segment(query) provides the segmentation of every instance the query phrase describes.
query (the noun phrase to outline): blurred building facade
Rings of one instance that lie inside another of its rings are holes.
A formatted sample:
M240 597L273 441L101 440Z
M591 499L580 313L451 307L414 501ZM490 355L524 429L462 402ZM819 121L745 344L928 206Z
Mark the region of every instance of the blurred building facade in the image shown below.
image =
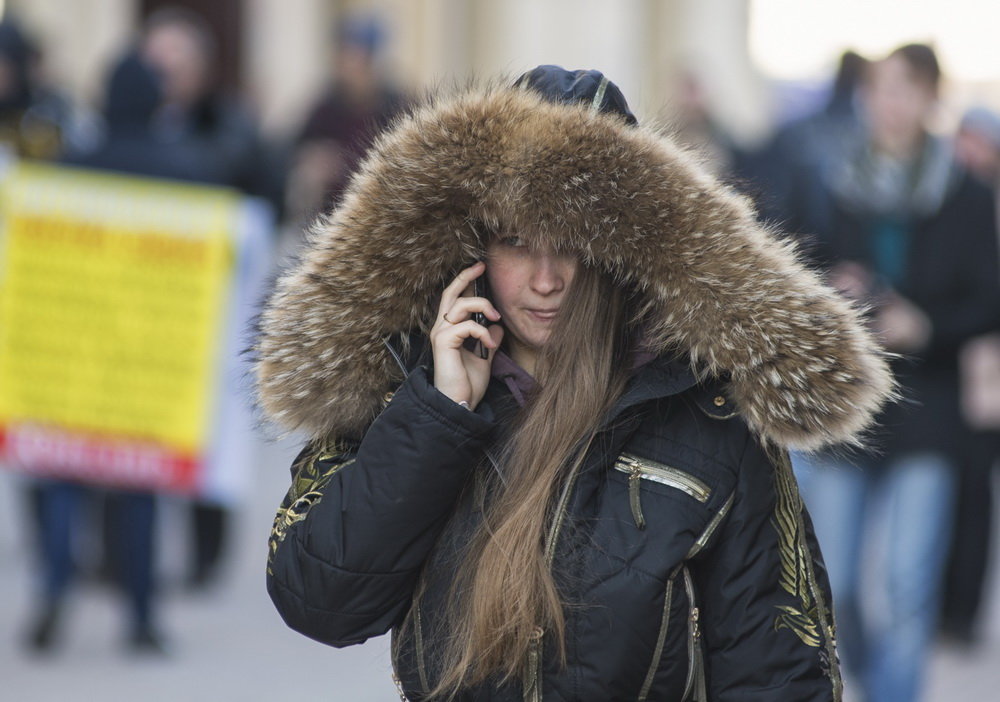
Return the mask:
M147 13L169 3L192 7L206 16L221 37L222 79L255 102L267 131L283 132L297 124L331 69L330 43L338 19L352 12L373 12L384 22L389 39L385 59L403 88L418 93L432 86L460 84L473 76L515 75L539 63L556 63L575 68L599 68L620 84L642 118L670 112L672 94L682 75L696 70L711 96L726 96L711 106L729 131L750 138L764 130L767 118L765 82L752 68L747 39L749 0L508 0L502 3L491 0L203 0L199 2L138 0L5 0L4 11L16 15L47 50L43 61L50 80L68 88L76 99L93 103L106 66L134 33Z

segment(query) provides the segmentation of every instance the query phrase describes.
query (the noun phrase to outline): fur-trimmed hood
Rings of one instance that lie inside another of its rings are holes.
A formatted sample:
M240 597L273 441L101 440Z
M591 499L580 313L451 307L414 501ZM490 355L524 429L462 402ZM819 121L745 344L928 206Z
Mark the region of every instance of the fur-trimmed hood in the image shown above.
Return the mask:
M315 225L299 261L282 275L261 317L256 366L259 400L264 412L280 425L320 436L359 435L382 407L384 394L400 382L400 371L383 341L395 335L430 328L437 296L460 269L485 254L474 220L579 253L586 264L600 266L639 290L649 308L647 336L654 352L687 354L699 373L729 376L728 394L750 427L768 443L807 449L856 440L894 389L886 358L854 308L799 262L792 245L760 226L748 201L716 181L671 140L645 127L627 127L619 116L594 113L584 105L552 103L526 88L475 89L425 105L380 137L354 177L339 208Z

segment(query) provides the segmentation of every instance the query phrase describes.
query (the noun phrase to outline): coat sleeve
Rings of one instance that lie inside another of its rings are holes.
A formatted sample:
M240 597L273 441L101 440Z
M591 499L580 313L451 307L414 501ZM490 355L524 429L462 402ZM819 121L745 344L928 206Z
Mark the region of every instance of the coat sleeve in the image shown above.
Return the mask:
M276 516L270 540L267 573L268 593L285 622L293 629L320 642L339 647L355 644L388 631L407 612L418 574L452 510L467 477L483 453L492 425L490 419L458 406L429 383L425 371L418 369L409 376L358 445L308 446L292 466L292 485Z
M694 570L701 598L700 619L707 660L708 699L717 702L769 702L776 699L809 702L841 700L841 684L828 582L811 524L799 494L786 453L775 450L774 462L751 437L742 458L730 512L714 537L714 545L694 560Z

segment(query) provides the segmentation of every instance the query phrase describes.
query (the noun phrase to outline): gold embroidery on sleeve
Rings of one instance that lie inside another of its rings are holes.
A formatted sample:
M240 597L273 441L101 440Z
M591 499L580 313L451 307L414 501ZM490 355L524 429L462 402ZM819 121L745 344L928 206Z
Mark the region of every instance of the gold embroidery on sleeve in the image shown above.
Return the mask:
M830 611L826 606L815 576L811 554L807 545L802 502L787 453L782 450L777 456L771 455L775 467L776 505L772 523L777 531L781 566L779 578L779 585L797 600L798 606L776 605L780 613L775 617L774 630L789 629L806 645L820 649L821 666L833 684L835 701L841 699L842 686L836 649L835 629Z
M779 466L776 470L776 482L777 500L773 522L778 534L780 565L779 583L784 590L798 600L800 607L778 606L780 612L775 621L775 629L789 628L807 645L818 648L820 642L815 607L808 584L805 563L810 556L804 547L804 540L800 539L798 517L802 507L800 497L783 469Z
M269 540L268 570L279 545L285 538L290 528L295 524L304 520L312 507L320 502L323 496L323 490L338 471L354 462L354 458L336 462L337 457L343 457L344 449L337 444L325 444L301 461L296 468L292 484L275 517ZM320 463L328 463L335 461L324 470Z

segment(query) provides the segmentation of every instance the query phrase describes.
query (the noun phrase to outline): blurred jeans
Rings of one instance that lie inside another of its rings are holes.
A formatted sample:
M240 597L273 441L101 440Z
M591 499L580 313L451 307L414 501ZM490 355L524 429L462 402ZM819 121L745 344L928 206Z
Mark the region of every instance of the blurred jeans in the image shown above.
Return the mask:
M848 671L864 685L864 698L869 702L913 702L919 699L924 668L936 625L944 563L950 538L955 486L953 468L942 454L926 452L905 454L884 464L859 465L827 455L793 454L792 460L804 500L811 515L829 575L835 609L841 657ZM873 508L884 508L887 550L879 574L886 590L884 620L874 623L865 621L861 605L860 579L864 546L872 540Z
M114 551L113 560L117 567L116 577L129 599L133 627L138 630L151 626L151 611L155 508L155 497L150 493L122 491L109 491L106 496L106 508L109 512L110 546ZM38 481L43 573L42 577L43 599L49 606L57 607L64 598L74 574L74 535L83 524L82 513L89 488L73 482L56 480Z

